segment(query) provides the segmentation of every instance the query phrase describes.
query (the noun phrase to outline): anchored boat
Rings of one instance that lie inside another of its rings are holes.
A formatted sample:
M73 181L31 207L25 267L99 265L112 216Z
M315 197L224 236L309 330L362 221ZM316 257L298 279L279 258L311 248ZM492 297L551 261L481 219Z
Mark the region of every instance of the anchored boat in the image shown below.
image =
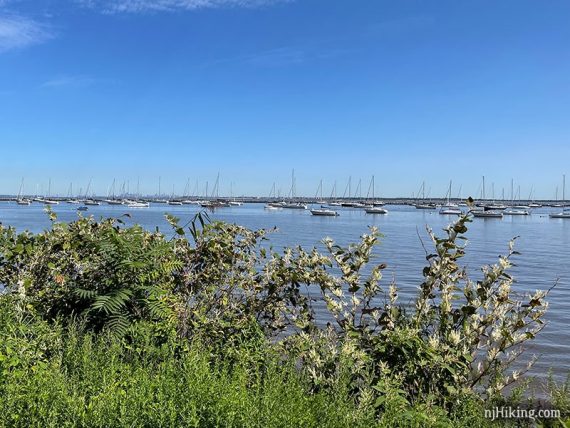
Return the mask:
M379 206L377 208L376 206L371 208L366 208L365 211L368 214L387 214L388 212L388 210Z
M425 202L425 182L422 182L421 190L422 198L422 202L418 202L414 204L415 208L418 209L425 209L423 210L430 209L436 209L436 204L434 203L429 202ZM419 191L418 194L419 196Z
M570 218L570 210L565 205L565 175L563 175L563 193L562 202L563 208L561 212L555 213L551 213L549 217L551 218L558 219L565 219Z
M311 209L310 211L312 215L317 216L326 216L335 217L340 215L336 212L336 211L324 208L320 208L322 209Z
M482 210L474 210L476 211L472 211L472 213L474 217L485 218L501 218L503 217L503 213L502 211Z
M146 208L150 207L150 206L149 202L137 201L127 201L126 204L128 208Z
M530 214L530 213L526 207L522 206L515 206L514 203L514 186L513 179L511 179L511 207L510 207L503 211L504 215L517 216L525 216Z
M452 190L452 182L450 179L449 188L447 194L447 200L446 204L442 206L439 212L440 214L445 215L460 215L463 213L461 209L456 204L452 203L450 199Z

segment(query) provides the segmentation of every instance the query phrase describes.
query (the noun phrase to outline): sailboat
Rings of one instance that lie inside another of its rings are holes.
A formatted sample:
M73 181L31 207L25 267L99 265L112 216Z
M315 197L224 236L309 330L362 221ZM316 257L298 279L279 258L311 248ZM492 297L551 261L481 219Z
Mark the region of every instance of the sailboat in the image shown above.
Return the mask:
M31 200L27 199L23 197L24 182L24 178L22 178L20 187L17 199L16 200L17 204L20 205L25 205L27 206L31 204Z
M199 191L199 183L197 179L196 182L193 193L194 197L194 199L189 199L189 196L185 196L184 199L182 202L185 205L199 205L200 203L196 198L198 197ZM189 186L189 182L188 181L187 186ZM187 192L185 190L185 195L186 195Z
M167 203L167 202L166 198L165 200L162 194L162 183L161 176L159 176L158 179L158 192L155 199L154 200L155 203Z
M366 198L366 201L365 208L378 207L384 206L385 204L383 201L379 200L375 200L375 179L374 175L373 175L370 182Z
M485 218L502 218L503 216L503 212L501 211L487 210L472 210L471 213L472 213L474 217Z
M311 209L310 211L312 215L317 216L329 216L334 217L339 216L338 212L335 211L327 208L318 208L316 209Z
M494 183L492 183L492 202L484 205L484 210L487 211L501 211L507 209L506 205L500 204L501 203L496 203L495 200Z
M236 200L233 194L233 182L231 182L230 185L230 199L227 203L231 206L241 206L243 203L239 201Z
M555 195L555 204L554 202L551 206L556 208L560 208L564 206L564 204L558 202L558 186L556 186Z
M486 197L485 192L485 178L483 175L482 179L481 198L483 202L477 206L479 207L483 206L483 209L476 209L470 211L474 217L483 218L503 218L503 212L500 210L495 210L489 207L493 205L485 202Z
M137 201L127 200L125 203L128 208L146 208L150 207L150 206L149 202L143 201Z
M331 191L331 197L330 195L331 201L328 205L333 206L338 206L338 207L342 206L342 203L338 201L337 200L336 189L337 185L336 180L333 185L333 187Z
M123 202L128 208L133 208L137 209L142 208L149 208L151 203L141 198L139 182L137 179L137 187L135 195L135 199L129 199L125 198ZM129 187L127 182L127 188L125 196L130 195ZM160 191L160 184L159 189Z
M124 201L121 199L117 199L115 193L115 189L116 181L114 178L109 192L108 197L105 201L108 205L123 205Z
M85 194L84 202L83 200L84 205L95 206L97 206L101 204L100 202L92 198L89 198L89 192L92 180L90 178Z
M530 206L522 204L521 202L520 195L521 192L520 185L517 186L517 191L514 198L518 203L512 207L515 209L520 210L530 210Z
M534 186L531 186L531 191L529 195L529 200L532 202L528 204L530 208L538 208L542 207L542 205L534 201L533 193L534 191Z
M551 218L558 218L563 219L570 218L570 211L567 206L566 208L565 199L565 175L563 175L563 183L562 202L563 208L561 212L556 213L552 213L548 216Z
M339 215L336 211L321 206L321 208L314 208L310 210L311 214L315 216L324 216L335 217ZM323 199L322 192L322 180L321 178L315 197L317 200L317 196L320 192L320 199L316 202L322 204L326 203Z
M263 207L267 210L281 210L282 208L281 203L279 202L269 202ZM276 185L274 181L273 184L269 194L268 197L269 200L274 199L275 201L276 197Z
M352 198L352 179L350 175L348 179L347 185L343 194L341 206L350 208L351 207L355 207L355 202L349 200ZM347 194L348 191L348 200L346 200Z
M521 206L515 206L514 203L514 186L513 179L511 179L511 207L506 209L504 212L504 215L518 216L525 215L529 215L530 213L527 209Z
M316 203L319 204L325 205L327 203L323 198L322 194L323 180L321 179L319 183L319 185L315 194Z
M67 199L65 201L66 203L71 204L78 204L80 203L79 200L75 199L73 196L73 183L70 183L70 185L68 191Z
M292 209L301 209L305 210L307 209L307 205L303 204L300 202L295 202L296 194L296 181L294 173L294 168L292 171L292 182L290 192L290 200L291 201L282 203L281 205L283 208Z
M429 203L425 202L425 182L426 181L422 182L421 190L422 198L422 202L419 202L415 204L414 205L416 209L436 209L436 205L432 203Z
M50 199L51 187L51 179L49 179L48 186L48 191L45 199L42 199L41 203L42 202L47 205L58 205L59 203L59 201L52 199Z
M447 194L447 200L446 204L442 206L439 212L440 214L445 215L460 215L464 212L459 208L457 204L451 203L450 197L451 199L452 185L452 181L450 180L449 184L449 188Z
M361 185L362 179L359 179L359 181L354 195L357 199L356 201L352 203L352 207L357 208L366 208L367 205L365 203L361 202L362 200L362 187Z
M218 173L214 186L212 191L210 200L204 201L200 203L201 207L212 209L226 207L230 206L228 202L219 198L219 182L220 174ZM207 191L206 194L207 196Z
M365 208L366 215L367 214L387 214L388 212L389 211L382 207L383 203L380 201L374 201L375 198L374 194L375 190L374 183L374 176L372 176L371 183L369 187L369 193L371 189L372 204L368 207ZM367 194L367 198L368 200L368 196Z
M172 193L170 197L167 201L167 204L173 206L181 206L183 205L182 201L176 198L175 195L175 187L173 183L172 189Z

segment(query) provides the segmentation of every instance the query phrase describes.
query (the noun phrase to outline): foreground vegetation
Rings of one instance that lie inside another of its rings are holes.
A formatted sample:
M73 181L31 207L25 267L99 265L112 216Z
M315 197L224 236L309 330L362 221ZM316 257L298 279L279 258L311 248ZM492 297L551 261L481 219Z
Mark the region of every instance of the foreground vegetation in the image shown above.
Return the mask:
M59 223L51 211L52 229L36 235L0 226L0 283L7 287L0 297L0 426L491 426L483 411L493 405L520 404L525 374L512 369L513 362L521 366L525 342L533 339L544 326L547 290L528 295L518 292L508 271L516 254L511 243L508 254L499 258L496 265L484 267L479 280L472 280L460 264L469 217L464 215L446 229L441 239L429 231L435 251L426 253L426 264L415 305L399 304L396 284L380 285L385 264L371 264L372 252L380 236L375 229L346 249L326 239L327 254L297 248L276 252L264 243L267 232L209 220L202 213L185 227L169 216L173 236L122 225L122 220L82 218L70 224ZM549 384L552 404L564 412L569 412L569 385ZM315 321L314 302L325 302L331 321L323 326ZM549 426L563 426L564 418L543 422ZM504 392L509 385L519 385L508 397ZM516 426L525 421L502 421Z

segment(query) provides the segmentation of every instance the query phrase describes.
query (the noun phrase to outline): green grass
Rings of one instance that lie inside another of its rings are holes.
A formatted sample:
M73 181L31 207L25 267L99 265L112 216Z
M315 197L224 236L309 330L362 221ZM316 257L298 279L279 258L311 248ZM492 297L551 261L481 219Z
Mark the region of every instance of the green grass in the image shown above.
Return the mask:
M473 426L470 417L479 413L469 411L471 416L453 420L443 409L422 405L413 407L394 400L388 400L382 414L378 414L371 403L357 403L346 386L340 381L329 391L311 392L296 366L283 361L268 347L252 347L250 343L223 352L210 350L199 342L184 342L176 339L168 340L156 334L157 326L141 323L134 328L130 341L105 334L83 333L79 326L63 327L28 318L20 320L6 314L6 305L1 306L0 320L4 327L0 333L0 427L61 427L70 426L93 427L281 427L464 426Z
M295 369L268 355L259 363L236 361L225 361L198 344L181 347L174 343L158 345L127 343L106 335L95 336L61 328L50 331L38 329L43 337L35 337L31 330L23 334L3 334L0 366L1 426L44 427L83 426L101 427L126 426L226 426L230 427L267 426L283 427L292 426L370 426L374 424L374 415L361 414L346 392L308 394L306 386Z

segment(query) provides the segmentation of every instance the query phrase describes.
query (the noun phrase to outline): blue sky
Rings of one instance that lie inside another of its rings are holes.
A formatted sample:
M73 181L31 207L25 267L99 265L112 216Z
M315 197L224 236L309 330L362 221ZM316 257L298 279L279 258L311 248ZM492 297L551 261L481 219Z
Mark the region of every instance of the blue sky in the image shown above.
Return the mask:
M90 179L96 192L105 194L113 179L140 183L141 193L156 193L160 175L164 191L182 191L187 180L211 185L220 171L222 194L234 183L235 193L267 195L274 181L287 194L292 167L296 171L298 194L313 195L321 178L328 194L335 179L341 194L350 175L355 185L361 177L365 193L372 173L379 193L386 196L412 195L424 179L433 196L445 195L450 178L465 196L477 192L483 174L498 196L503 186L509 193L511 177L520 185L523 198L534 188L535 197L552 198L563 173L570 172L570 3L566 0L389 1L369 0L0 0L0 193L16 193L22 176L29 192L46 187L50 177L53 192L66 192L70 181L84 189Z

